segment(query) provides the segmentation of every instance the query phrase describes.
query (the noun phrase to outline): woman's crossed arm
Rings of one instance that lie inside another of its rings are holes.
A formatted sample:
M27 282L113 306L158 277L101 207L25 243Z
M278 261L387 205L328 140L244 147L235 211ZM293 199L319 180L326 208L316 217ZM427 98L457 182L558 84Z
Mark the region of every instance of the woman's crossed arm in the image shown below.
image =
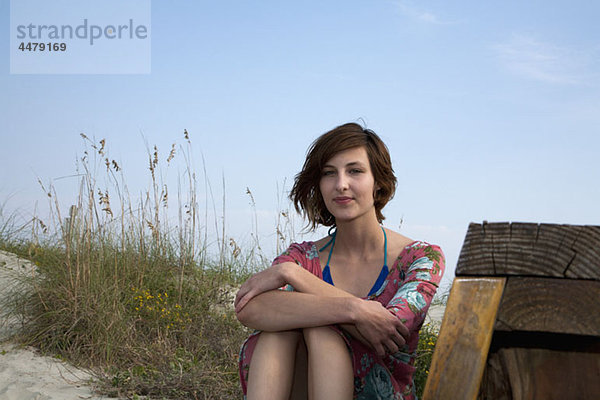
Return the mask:
M408 336L408 330L397 317L378 302L360 299L323 281L308 271L291 262L286 262L281 264L277 264L251 277L242 285L235 299L235 308L238 318L244 325L257 329L268 331L279 331L318 326L340 324L344 330L371 347L380 355L384 355L386 351L394 352L404 345ZM295 292L273 290L288 284L294 286Z

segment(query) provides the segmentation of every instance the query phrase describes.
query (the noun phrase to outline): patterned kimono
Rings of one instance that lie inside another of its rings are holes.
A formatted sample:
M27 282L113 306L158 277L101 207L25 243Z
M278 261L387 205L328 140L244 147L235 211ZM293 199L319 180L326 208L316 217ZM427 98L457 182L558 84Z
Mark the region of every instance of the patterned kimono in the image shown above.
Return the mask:
M337 327L332 326L344 339L352 358L354 374L354 399L361 400L382 399L380 400L397 399L412 400L416 398L413 381L414 367L419 336L419 332L432 299L437 289L445 267L444 254L438 246L419 241L415 241L405 247L397 257L381 287L372 295L364 299L378 301L397 316L409 330L410 334L405 346L395 353L381 357L373 350ZM322 269L317 248L313 241L293 244L283 253L274 260L273 264L292 261L322 279ZM239 361L239 371L243 391L246 395L249 366L260 332L256 330L242 345ZM283 290L294 290L288 284Z

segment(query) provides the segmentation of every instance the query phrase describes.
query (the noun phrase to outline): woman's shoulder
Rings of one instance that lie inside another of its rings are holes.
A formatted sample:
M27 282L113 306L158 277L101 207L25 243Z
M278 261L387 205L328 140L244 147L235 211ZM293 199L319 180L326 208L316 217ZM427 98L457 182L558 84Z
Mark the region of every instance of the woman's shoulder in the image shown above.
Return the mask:
M318 275L320 268L319 253L313 241L305 241L303 242L299 242L293 243L277 257L273 261L272 265L278 264L286 262L291 262L296 264L316 275Z
M387 228L385 230L387 241L387 246L388 258L391 256L395 257L401 254L408 247L415 242L413 239Z
M291 248L297 249L300 250L305 250L309 249L315 245L315 242L311 241L305 241L301 242L293 242L289 245L288 250Z
M386 233L388 238L388 254L389 254L400 259L410 259L414 260L420 257L428 257L435 260L443 259L443 252L439 246L422 240L415 240L394 231L386 229Z
M325 236L313 242L307 242L313 244L317 249L321 249L322 248L326 245L328 244L332 237L328 235L329 236Z
M297 263L303 259L311 260L318 257L318 251L315 242L311 241L305 241L301 242L295 242L290 244L288 248L281 253L276 259L280 259L283 257L292 257Z

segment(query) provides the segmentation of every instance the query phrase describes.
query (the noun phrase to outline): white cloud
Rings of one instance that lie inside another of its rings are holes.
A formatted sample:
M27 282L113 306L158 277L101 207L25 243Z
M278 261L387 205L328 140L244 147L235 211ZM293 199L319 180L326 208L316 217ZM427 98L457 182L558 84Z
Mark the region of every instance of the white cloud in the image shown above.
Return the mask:
M438 18L434 15L428 12L418 12L417 17L421 21L430 23L437 24L441 23Z
M429 11L424 10L405 0L398 0L393 2L398 8L401 14L412 19L423 23L439 25L444 25L451 24L454 22L443 21L436 15Z
M507 69L519 76L548 83L563 84L577 84L582 83L589 78L588 67L590 63L589 54L581 51L566 47L562 47L543 42L529 35L515 34L508 41L492 46L498 57Z

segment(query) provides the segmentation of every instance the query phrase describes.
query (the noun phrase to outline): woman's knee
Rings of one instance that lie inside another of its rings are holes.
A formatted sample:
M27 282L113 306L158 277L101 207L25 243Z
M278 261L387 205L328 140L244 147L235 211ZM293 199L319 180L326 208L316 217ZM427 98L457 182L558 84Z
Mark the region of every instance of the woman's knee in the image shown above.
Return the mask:
M308 328L303 330L303 337L306 344L308 360L308 377L310 397L321 399L348 399L352 398L354 387L352 356L341 333L328 326L315 328Z
M333 334L333 331L330 327L326 326L320 326L318 327L302 328L302 333L305 340L311 340L324 337L328 337L329 336L329 332L330 330Z
M287 399L289 398L294 378L294 367L296 360L297 347L301 339L301 331L285 331L283 332L261 332L253 352L248 372L247 395L248 399L258 399L260 400L268 398L277 399Z
M315 351L319 351L322 349L334 350L335 349L342 350L347 350L345 342L340 333L328 326L322 326L320 327L304 328L302 331L304 341L308 352Z
M298 331L281 331L279 332L261 332L259 339L259 342L261 342L261 347L265 347L278 352L284 351L291 352L295 353L299 342L301 338L301 333Z

